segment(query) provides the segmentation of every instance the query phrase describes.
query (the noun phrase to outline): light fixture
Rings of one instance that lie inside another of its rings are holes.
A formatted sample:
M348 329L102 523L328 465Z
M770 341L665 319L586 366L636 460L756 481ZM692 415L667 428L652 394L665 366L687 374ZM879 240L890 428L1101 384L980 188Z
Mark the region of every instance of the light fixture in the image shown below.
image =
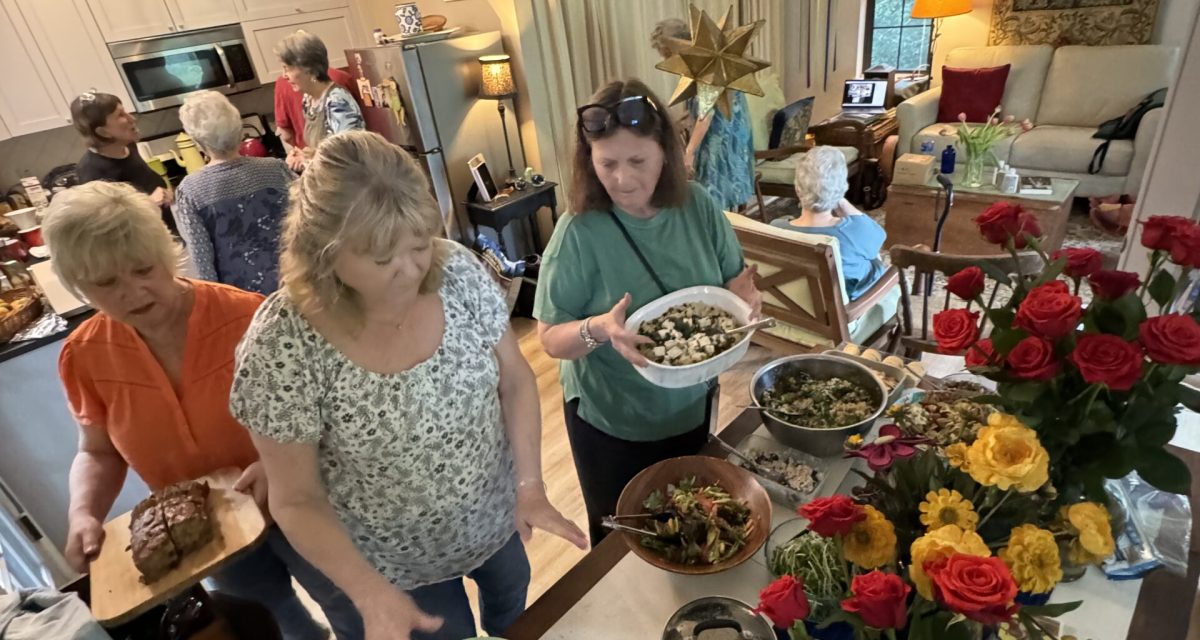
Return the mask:
M504 100L514 97L517 93L512 73L510 56L504 54L480 56L479 61L481 65L481 76L479 98L496 100L504 134L509 170L509 183L515 181L516 175L513 163L505 115L506 110Z
M940 34L941 22L944 18L967 14L972 11L972 0L914 0L910 16L915 19L933 19L933 25L929 48L930 76L933 72L932 63L936 42Z

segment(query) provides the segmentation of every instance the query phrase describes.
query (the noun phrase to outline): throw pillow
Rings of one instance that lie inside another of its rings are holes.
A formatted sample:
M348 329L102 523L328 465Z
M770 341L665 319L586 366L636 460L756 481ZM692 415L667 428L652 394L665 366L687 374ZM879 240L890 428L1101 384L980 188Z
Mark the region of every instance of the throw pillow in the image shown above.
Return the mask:
M772 119L772 126L769 143L769 149L802 145L809 127L813 110L814 97L808 97L796 101L776 111Z
M985 122L1002 100L1011 65L1007 64L1002 66L987 68L956 68L943 66L942 75L942 91L939 102L937 122L957 122L960 113L965 113L967 122L976 123Z

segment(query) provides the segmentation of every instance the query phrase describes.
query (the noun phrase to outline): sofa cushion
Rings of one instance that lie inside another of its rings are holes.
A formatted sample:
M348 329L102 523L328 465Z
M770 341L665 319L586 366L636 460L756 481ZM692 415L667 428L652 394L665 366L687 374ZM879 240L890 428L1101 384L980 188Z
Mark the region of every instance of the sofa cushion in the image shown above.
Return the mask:
M957 122L961 113L968 122L983 122L992 116L995 108L1002 103L1005 86L1011 65L1007 64L999 66L984 68L958 68L942 66L942 92L940 97L937 122L942 123L950 123Z
M1037 115L1036 123L1096 128L1102 122L1122 115L1153 91L1170 85L1174 78L1178 54L1174 47L1154 45L1128 45L1124 46L1065 46L1056 51L1048 72Z
M761 174L762 183L777 184L790 184L794 182L795 164L804 153L798 153L782 160L772 161L758 161L755 166L755 171ZM845 155L847 166L858 160L858 149L854 147L835 147Z
M935 157L939 159L943 150L949 145L954 145L958 154L957 161L960 165L966 163L966 151L963 145L959 144L956 126L944 123L939 123L923 128L914 138L914 147L919 148L921 144L927 140L934 141ZM1010 155L1014 137L1008 137L997 142L992 146L991 151L999 161L1009 162Z
M1018 135L1012 144L1010 163L1018 169L1048 170L1073 173L1086 174L1094 152L1103 141L1093 138L1094 129L1085 127L1039 125L1031 130ZM1123 176L1129 172L1134 150L1133 140L1113 140L1111 144L1100 175Z
M1017 45L1013 46L962 47L951 50L948 54L945 62L947 66L963 68L993 67L1005 64L1012 65L1007 78L1002 104L1002 115L1013 115L1017 120L1034 119L1037 113L1044 81L1055 50L1049 45Z

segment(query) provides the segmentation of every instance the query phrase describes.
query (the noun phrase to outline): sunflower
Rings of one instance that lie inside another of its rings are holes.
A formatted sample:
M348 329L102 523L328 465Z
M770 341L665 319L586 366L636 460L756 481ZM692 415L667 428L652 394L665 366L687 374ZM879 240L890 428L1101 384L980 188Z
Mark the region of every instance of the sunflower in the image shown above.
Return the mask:
M950 490L943 488L936 491L929 492L919 506L921 512L920 521L930 531L946 525L955 525L965 530L975 530L979 520L979 516L975 511L971 502L967 500L956 490Z
M843 537L843 554L845 559L864 569L874 569L889 563L895 558L897 540L894 527L880 511L869 505L862 505L866 518L854 524L850 531Z

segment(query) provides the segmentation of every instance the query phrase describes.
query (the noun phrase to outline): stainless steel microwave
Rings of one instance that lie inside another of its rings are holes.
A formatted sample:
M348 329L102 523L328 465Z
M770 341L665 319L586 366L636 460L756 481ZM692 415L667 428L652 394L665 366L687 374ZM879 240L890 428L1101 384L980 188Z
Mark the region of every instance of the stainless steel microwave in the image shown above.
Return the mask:
M165 36L109 44L109 49L137 112L144 112L180 105L189 94L204 90L212 90L227 94L251 90L260 86L242 30L238 24Z

